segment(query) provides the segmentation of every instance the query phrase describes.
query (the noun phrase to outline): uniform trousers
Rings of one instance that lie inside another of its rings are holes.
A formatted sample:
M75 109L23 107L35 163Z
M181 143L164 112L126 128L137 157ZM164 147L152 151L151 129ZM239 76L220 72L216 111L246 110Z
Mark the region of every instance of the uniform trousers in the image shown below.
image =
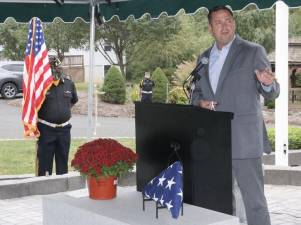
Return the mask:
M141 102L152 102L152 94L144 93L142 93L141 96Z
M57 175L68 173L68 160L71 136L70 132L71 128L71 123L63 127L54 128L44 124L38 122L38 128L40 132L40 136L38 142L38 150L37 155L39 163L38 174L40 176L44 176L48 174L51 175L53 166L53 159L55 159L55 166Z
M271 225L266 199L264 193L264 184L262 166L262 162L261 158L255 158L253 159L236 159L232 160L232 167L233 177L236 179L242 198L246 213L247 223L249 225ZM239 212L241 206L237 205L234 208L236 212ZM237 203L238 201L234 201Z

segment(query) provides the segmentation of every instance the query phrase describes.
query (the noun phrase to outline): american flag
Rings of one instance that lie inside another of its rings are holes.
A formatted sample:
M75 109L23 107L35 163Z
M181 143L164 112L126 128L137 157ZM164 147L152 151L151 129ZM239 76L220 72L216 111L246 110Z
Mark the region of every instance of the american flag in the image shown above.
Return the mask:
M49 64L48 53L45 43L41 20L35 17L31 19L29 26L28 38L27 43L24 62L25 64L24 68L23 81L23 102L22 119L24 126L24 137L39 137L39 132L37 128L37 113L41 106L45 98L45 94L50 87L53 81L53 78Z
M166 169L162 171L159 175L152 179L144 188L142 192L145 198L152 199L157 202L162 206L165 206L171 213L173 218L178 218L182 204L183 200L183 168L180 162L177 161L171 165Z

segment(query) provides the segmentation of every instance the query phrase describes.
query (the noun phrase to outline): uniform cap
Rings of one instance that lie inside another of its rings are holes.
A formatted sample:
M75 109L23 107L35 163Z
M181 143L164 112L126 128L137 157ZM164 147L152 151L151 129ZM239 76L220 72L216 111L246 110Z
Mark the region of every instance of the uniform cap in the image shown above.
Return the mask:
M144 74L145 78L150 78L150 72L145 72L145 76Z
M49 63L51 66L52 67L59 67L61 64L61 62L57 56L49 56Z

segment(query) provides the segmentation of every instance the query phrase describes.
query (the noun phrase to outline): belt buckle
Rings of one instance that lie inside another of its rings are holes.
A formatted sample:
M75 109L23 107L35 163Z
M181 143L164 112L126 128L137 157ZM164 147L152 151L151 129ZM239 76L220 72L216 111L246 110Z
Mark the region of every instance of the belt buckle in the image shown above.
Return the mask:
M54 128L59 128L64 127L60 124L58 124L54 126L56 127Z

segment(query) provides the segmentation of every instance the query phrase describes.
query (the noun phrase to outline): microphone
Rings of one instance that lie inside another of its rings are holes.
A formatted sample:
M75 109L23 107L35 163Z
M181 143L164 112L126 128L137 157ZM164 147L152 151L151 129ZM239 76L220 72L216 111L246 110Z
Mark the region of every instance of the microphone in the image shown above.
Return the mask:
M191 96L195 86L196 81L200 80L201 76L198 74L199 70L203 68L203 67L209 63L209 61L208 57L202 57L200 61L199 61L197 65L189 75L184 81L182 87L185 94L187 98L191 101ZM186 85L189 80L189 83L186 91L185 85ZM189 93L186 92L188 91Z
M206 57L202 57L198 64L197 65L193 70L190 75L190 76L194 77L193 78L192 82L198 81L201 78L199 74L198 75L199 70L203 68L203 67L209 63L209 59Z

